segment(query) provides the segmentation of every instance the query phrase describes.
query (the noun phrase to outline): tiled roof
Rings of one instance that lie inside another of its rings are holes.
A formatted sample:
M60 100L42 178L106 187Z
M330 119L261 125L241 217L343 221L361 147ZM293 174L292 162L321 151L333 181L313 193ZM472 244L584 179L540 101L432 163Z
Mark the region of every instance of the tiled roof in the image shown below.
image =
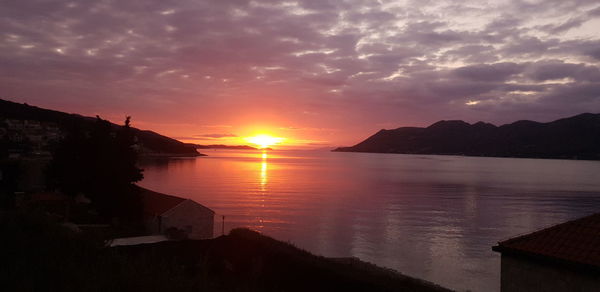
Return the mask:
M156 215L160 215L168 211L181 203L187 199L174 196L164 194L152 191L144 188L140 188L140 193L142 200L144 213L155 216Z
M558 260L562 262L580 264L600 268L600 212L589 216L560 224L535 232L500 242L492 249L503 253L506 252L515 254L528 255Z

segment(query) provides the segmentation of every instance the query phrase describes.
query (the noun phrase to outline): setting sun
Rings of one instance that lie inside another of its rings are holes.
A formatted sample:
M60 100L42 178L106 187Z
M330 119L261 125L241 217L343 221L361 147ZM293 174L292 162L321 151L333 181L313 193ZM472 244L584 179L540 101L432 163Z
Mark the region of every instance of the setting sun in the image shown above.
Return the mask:
M286 139L285 138L270 136L272 135L263 134L245 138L245 140L251 143L259 146L259 148L266 148L270 146L278 144L284 141Z

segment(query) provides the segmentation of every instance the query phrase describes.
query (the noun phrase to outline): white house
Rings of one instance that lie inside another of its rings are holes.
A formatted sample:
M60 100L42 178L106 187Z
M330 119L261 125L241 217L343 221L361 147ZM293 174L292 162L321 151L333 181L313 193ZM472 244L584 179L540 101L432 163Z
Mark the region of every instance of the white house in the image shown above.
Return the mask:
M189 239L207 239L213 237L214 219L214 211L192 200L164 194L140 188L144 214L144 220L147 230L152 234L165 234L171 232L183 232Z

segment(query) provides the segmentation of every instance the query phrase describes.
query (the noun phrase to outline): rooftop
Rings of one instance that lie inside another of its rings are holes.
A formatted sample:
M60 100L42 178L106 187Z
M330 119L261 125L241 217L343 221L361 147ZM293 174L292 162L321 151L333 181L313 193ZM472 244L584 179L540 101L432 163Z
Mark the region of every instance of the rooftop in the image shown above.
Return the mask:
M498 245L493 247L494 251L519 255L531 256L544 259L557 260L564 263L573 263L595 268L600 268L600 213L595 214L560 224L528 234L503 241L498 243Z
M174 196L164 194L152 191L144 188L140 188L140 193L142 200L144 213L151 215L159 215L163 214L181 203L187 199Z
M152 191L138 186L140 192L141 198L143 205L143 212L147 215L155 216L162 215L174 208L185 201L190 201L197 206L205 209L210 212L214 213L214 211L209 208L189 199L179 197Z

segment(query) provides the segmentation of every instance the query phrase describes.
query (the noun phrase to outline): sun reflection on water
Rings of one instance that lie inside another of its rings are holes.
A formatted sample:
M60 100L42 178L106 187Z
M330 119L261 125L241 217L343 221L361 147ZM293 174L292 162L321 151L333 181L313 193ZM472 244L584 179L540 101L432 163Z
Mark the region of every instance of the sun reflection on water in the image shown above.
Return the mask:
M268 165L267 161L268 157L266 150L265 149L262 153L262 159L261 166L260 179L261 191L266 191L266 185L268 181L268 177L267 173Z

